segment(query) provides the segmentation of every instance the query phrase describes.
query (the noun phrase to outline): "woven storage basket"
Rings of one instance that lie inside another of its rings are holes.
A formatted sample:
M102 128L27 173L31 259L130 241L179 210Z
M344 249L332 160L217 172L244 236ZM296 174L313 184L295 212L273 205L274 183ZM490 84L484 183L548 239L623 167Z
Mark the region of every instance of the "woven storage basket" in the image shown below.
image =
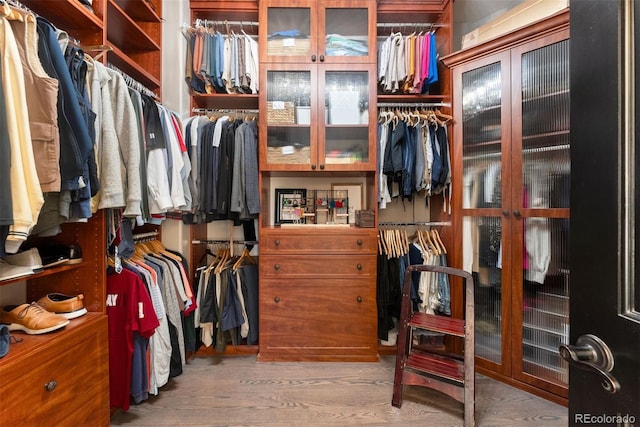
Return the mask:
M299 149L295 149L293 153L289 154L283 154L283 151L281 147L267 147L267 162L273 164L306 164L310 163L310 147L303 147Z
M275 39L267 41L268 56L299 56L308 55L311 50L311 43L310 39L300 39L296 38L294 46L286 45L284 40L291 40L289 39Z
M294 102L279 102L281 103L267 102L267 122L269 125L286 124L295 124L295 113ZM285 108L274 108L274 104L279 104L281 107L283 103Z

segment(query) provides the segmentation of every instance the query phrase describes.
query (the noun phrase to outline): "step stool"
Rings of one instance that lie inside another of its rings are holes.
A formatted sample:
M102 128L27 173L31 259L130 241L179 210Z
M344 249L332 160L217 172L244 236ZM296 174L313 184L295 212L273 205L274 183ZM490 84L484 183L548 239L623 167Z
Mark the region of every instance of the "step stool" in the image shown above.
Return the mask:
M392 405L399 408L402 406L403 385L421 386L437 390L464 404L464 427L471 427L475 426L475 380L474 357L474 284L472 276L468 272L450 267L426 265L412 265L406 268L403 285L399 328L397 342L397 352L393 392ZM465 308L464 319L458 319L445 316L412 311L411 291L412 281L411 272L425 272L442 273L463 278ZM414 334L422 331L430 331L464 338L464 356L438 351L430 351L427 347L413 345Z

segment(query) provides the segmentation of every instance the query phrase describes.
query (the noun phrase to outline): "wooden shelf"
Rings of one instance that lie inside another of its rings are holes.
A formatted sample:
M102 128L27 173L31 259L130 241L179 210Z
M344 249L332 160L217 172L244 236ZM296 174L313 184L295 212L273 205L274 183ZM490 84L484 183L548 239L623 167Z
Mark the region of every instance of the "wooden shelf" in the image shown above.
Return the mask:
M2 358L2 364L19 363L32 355L41 352L44 348L57 345L61 341L66 339L78 330L93 324L105 318L105 315L101 313L90 312L85 315L75 319L71 319L69 324L63 328L49 333L37 335L31 335L18 331L12 331L11 335L23 341L10 344L9 354Z
M160 51L161 47L144 29L129 16L126 13L114 0L109 0L108 5L108 16L107 39L124 52L149 51Z
M69 29L77 29L81 28L87 31L101 32L103 28L103 23L102 18L91 12L77 0L58 0L55 7L51 7L50 2L38 0L25 0L20 2L37 14L48 20L56 26L66 31Z
M156 11L152 7L150 2L145 0L113 0L128 16L137 21L158 22L162 22L162 20Z
M61 0L56 3L55 7L51 7L51 3L47 1L29 0L21 2L27 7L37 14L45 18L55 26L67 32L69 36L76 39L83 45L94 45L103 43L102 35L104 31L104 23L99 8L94 9L98 14L92 13L77 0ZM99 0L97 0L94 3L99 6Z
M161 85L160 79L153 75L130 57L118 48L112 45L113 50L107 53L109 62L111 63L130 76L147 87L152 90L159 89Z
M258 109L258 94L194 94L192 96L193 102L197 108L224 109Z
M8 285L9 284L24 281L36 279L52 275L58 274L62 272L79 268L83 266L84 262L83 263L68 265L63 265L50 268L46 269L41 272L17 278L10 279L4 280L0 280L0 286Z

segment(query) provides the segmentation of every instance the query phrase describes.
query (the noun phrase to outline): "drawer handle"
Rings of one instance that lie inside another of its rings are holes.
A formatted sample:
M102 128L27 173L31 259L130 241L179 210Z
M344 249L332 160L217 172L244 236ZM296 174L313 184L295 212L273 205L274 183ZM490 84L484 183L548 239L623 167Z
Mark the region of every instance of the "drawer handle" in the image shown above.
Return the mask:
M279 264L275 264L274 267L274 268L277 272L280 268L280 265Z
M363 242L361 239L358 239L357 241L357 245L360 246L362 246Z
M362 265L361 264L357 264L357 268L358 270L362 270Z
M54 380L50 380L47 384L46 383L44 387L46 391L51 392L56 388L57 384L58 383Z
M275 242L274 242L276 246L279 246L280 244L280 240L275 240Z
M364 302L363 301L363 298L360 296L357 297L357 302L360 303Z
M274 299L275 303L279 303L280 301L280 297L275 297Z

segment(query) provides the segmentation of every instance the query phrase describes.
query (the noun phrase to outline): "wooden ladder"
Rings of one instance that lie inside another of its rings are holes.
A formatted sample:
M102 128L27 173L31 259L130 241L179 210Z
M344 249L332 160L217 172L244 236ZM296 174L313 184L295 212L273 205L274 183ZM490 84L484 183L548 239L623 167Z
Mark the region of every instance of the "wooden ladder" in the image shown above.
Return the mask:
M464 404L464 427L471 427L475 426L475 380L474 357L474 283L471 274L462 270L449 267L425 265L412 265L406 268L403 286L395 372L392 405L399 408L402 406L403 385L421 386L437 390ZM463 278L465 308L464 319L460 319L413 311L411 298L412 272L430 272ZM415 331L430 331L464 338L464 356L430 349L426 346L413 346L413 340Z

